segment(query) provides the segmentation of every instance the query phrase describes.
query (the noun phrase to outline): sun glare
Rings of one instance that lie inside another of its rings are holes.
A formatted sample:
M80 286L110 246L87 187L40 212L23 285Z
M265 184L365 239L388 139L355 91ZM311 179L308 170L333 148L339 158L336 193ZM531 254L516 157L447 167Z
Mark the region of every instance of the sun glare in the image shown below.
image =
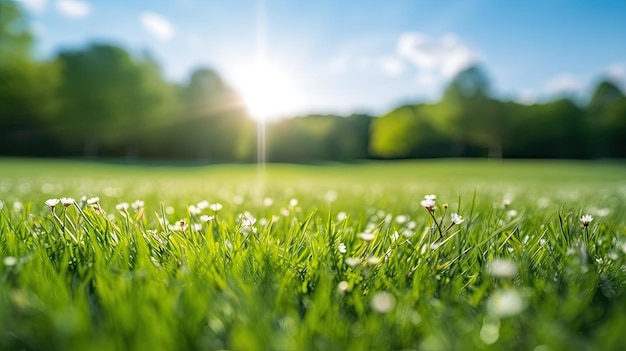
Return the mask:
M280 117L293 112L300 102L300 99L290 78L286 73L267 63L257 65L248 72L240 77L238 84L246 105L252 117L258 120L266 120Z

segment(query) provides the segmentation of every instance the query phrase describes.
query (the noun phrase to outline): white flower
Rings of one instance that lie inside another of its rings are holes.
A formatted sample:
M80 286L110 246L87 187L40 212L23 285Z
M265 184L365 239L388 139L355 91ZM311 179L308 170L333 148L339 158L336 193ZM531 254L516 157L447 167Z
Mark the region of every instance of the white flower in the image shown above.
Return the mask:
M99 197L93 197L88 199L87 200L87 204L90 205L95 205L99 203Z
M432 194L428 195L425 195L425 199L428 200L435 201L437 197L436 195Z
M127 212L130 206L128 203L124 202L123 202L116 205L116 209L120 212Z
M354 267L361 263L362 260L360 258L356 257L349 257L345 259L346 265L347 263L350 267Z
M256 218L250 213L246 211L246 212L243 213L239 215L240 223L241 226L244 227L249 227L255 224L256 222Z
M209 207L212 211L217 212L221 210L223 206L219 203L212 203L214 204L210 204Z
M461 216L456 213L452 213L451 216L452 223L456 224L460 224L460 223L464 222L464 220Z
M588 215L583 215L580 219L581 223L586 227L593 221L593 217L591 215L587 214Z
M239 231L243 234L247 236L250 233L256 233L257 229L253 226L256 222L256 218L252 216L249 212L245 212L239 215L240 226Z
M420 202L421 206L425 207L429 212L432 212L436 204L435 201L436 196L434 195L426 195L424 200L423 200Z
M337 198L337 192L333 190L327 191L324 197L327 202L334 202Z
M382 260L381 258L374 256L372 256L367 259L367 263L371 265L375 265L379 264Z
M210 203L206 200L201 200L196 206L200 209L205 209L209 207Z
M68 198L62 197L64 198L60 198L60 201L64 207L66 207L70 206L70 205L75 203L75 200L72 198Z
M340 222L346 219L347 217L347 216L346 212L342 212L344 211L337 213L337 217L336 217L338 222Z
M358 236L361 239L368 242L373 240L375 237L375 233L362 232L364 233L359 233Z
M497 258L488 263L488 271L493 277L500 278L512 278L516 274L518 269L515 263L511 260Z
M289 203L289 206L293 208L294 206L295 208L298 204L298 200L294 198L292 198Z
M396 231L390 235L391 239L392 243L393 242L397 241L399 237L399 233Z
M56 199L49 199L45 201L45 204L51 208L53 210L55 206L59 203L60 200L55 198Z
M197 232L203 231L202 230L202 224L198 223L195 223L191 225L191 230Z
M175 209L171 206L167 206L165 209L166 214L171 215L175 213Z
M14 201L16 202L13 202L13 210L16 211L20 211L24 209L22 202L18 201Z
M131 202L131 206L134 210L138 210L144 207L145 204L144 201L140 200L135 200L132 204Z
M508 210L506 214L508 218L512 218L517 216L518 214L519 213L515 210Z
M184 231L186 230L188 226L184 219L182 219L178 221L173 225L169 225L168 228L173 231Z
M525 308L525 301L515 289L507 289L505 290L497 290L492 294L487 302L487 310L489 314L498 317L506 317L518 314Z
M377 292L373 297L370 303L373 310L379 313L386 313L390 311L394 308L395 304L395 298L391 293L387 292Z
M194 205L190 205L188 208L189 213L192 215L196 215L200 214L202 210Z
M345 254L347 251L346 245L344 243L340 243L338 249L338 250L341 254Z
M263 202L264 206L268 207L273 205L273 199L268 197L267 197L265 198L264 198Z
M408 216L404 215L399 215L395 217L395 221L400 224L403 224L408 221Z
M338 291L344 293L348 291L349 287L349 283L346 281L341 281L338 285L337 287Z
M11 256L5 256L3 260L4 265L10 267L16 265L18 260L15 257Z
M205 222L209 222L213 220L214 218L214 216L202 215L200 218L201 221Z

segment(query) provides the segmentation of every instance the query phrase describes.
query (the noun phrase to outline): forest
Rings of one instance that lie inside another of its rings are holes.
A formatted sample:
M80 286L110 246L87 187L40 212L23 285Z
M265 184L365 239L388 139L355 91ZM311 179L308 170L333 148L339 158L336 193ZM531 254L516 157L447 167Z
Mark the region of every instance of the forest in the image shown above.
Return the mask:
M257 125L248 112L241 96L209 66L194 69L185 82L170 82L165 79L157 61L149 52L135 52L112 43L94 42L84 47L59 50L52 58L41 60L34 55L36 39L21 9L13 2L1 2L0 8L0 156L172 160L188 160L203 163L256 161ZM454 157L595 159L596 158L626 158L626 98L619 83L599 77L597 85L584 99L564 98L527 105L497 97L484 67L472 66L457 74L448 84L439 101L427 103L418 101L398 107L380 116L357 114L348 116L311 114L267 122L266 158L271 162L305 162L380 159Z

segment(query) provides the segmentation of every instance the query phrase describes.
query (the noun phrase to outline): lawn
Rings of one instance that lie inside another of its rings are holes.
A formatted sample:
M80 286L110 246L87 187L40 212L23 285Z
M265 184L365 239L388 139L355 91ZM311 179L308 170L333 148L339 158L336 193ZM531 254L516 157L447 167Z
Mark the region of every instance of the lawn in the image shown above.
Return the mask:
M225 165L178 167L33 160L0 160L0 349L51 350L168 350L191 349L278 350L483 350L609 350L626 348L623 332L626 328L626 164L604 162L443 160L320 165Z

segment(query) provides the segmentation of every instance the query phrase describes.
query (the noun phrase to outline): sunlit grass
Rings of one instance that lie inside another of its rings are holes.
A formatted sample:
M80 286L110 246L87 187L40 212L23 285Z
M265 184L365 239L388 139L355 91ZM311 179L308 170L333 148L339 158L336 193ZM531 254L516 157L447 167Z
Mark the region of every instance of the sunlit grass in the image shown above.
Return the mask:
M175 168L16 160L0 162L0 333L1 349L233 349L242 350L285 349L359 350L364 349L501 349L550 350L573 349L618 349L624 346L626 263L626 167L618 164L566 162L504 162L436 161L317 166L269 165L261 178L256 167L241 165ZM433 216L421 203L428 194L437 194ZM45 203L46 199L72 197L76 203L54 203L54 212ZM452 212L462 216L453 223Z

